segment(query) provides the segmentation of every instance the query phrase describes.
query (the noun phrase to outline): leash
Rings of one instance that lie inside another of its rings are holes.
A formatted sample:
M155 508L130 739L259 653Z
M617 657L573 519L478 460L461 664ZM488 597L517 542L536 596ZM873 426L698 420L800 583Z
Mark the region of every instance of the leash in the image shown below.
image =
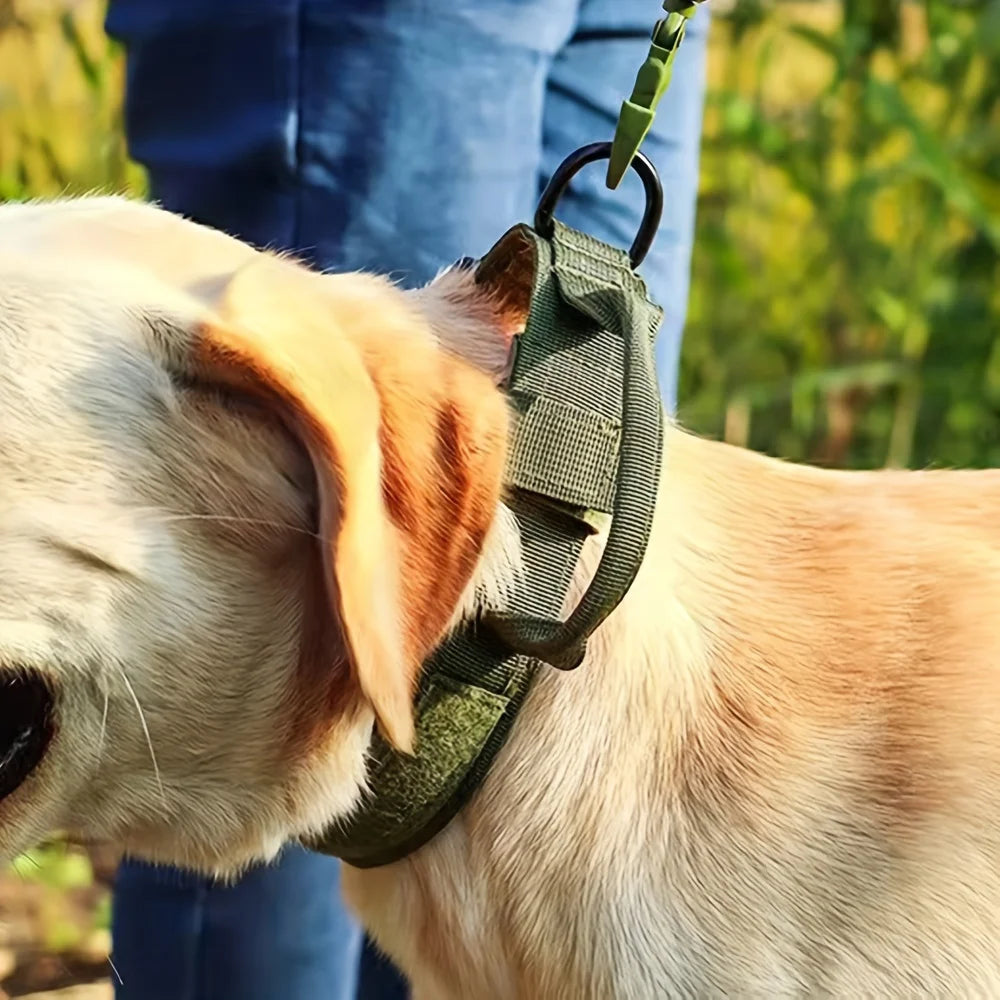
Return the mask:
M606 185L613 190L618 187L651 128L655 118L657 109L671 82L675 58L685 35L687 23L703 0L665 0L662 5L668 16L658 21L653 31L651 47L646 60L640 69L630 98L623 103L619 118L609 163Z
M517 519L525 571L503 609L456 628L425 662L415 699L416 741L413 756L395 752L376 732L369 771L369 790L354 813L306 845L362 869L401 860L437 835L478 789L508 737L538 672L545 663L562 671L577 669L585 660L588 640L624 598L641 566L651 530L660 476L663 416L652 348L663 315L636 271L648 252L663 212L663 190L655 168L639 149L669 78L670 58L646 107L634 99L625 106L645 107L650 117L640 136L634 127L637 116L624 112L615 143L595 143L572 153L556 171L540 200L533 227L517 225L479 262L475 280L495 286L531 274L530 310L524 332L515 338L512 371L504 387L514 411L505 477L506 503ZM554 211L573 178L587 165L606 158L616 171L624 156L643 181L647 206L630 251L619 250L556 220ZM589 587L567 618L561 618L583 544L610 519L606 545ZM674 28L674 52L684 34Z

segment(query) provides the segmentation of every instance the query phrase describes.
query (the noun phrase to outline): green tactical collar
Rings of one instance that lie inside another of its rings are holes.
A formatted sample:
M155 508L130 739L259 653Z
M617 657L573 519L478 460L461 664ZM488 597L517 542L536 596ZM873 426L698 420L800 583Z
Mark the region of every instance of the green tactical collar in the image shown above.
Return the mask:
M646 184L648 213L630 256L552 219L560 195L581 165L610 156L610 143L588 146L563 163L542 199L534 228L519 226L509 231L480 263L476 278L494 285L528 264L533 274L530 312L524 333L517 338L514 361L506 389L514 412L506 472L507 502L519 525L525 573L504 611L465 624L449 636L425 663L415 702L417 738L413 757L395 752L376 734L370 769L370 790L353 814L308 845L362 869L389 864L417 850L443 829L477 790L507 738L542 663L573 670L583 661L588 638L625 596L642 561L651 528L660 470L663 418L651 349L663 314L635 272L659 220L663 197L654 169L640 153L634 165ZM584 540L611 516L606 546L590 587L566 620L560 620Z

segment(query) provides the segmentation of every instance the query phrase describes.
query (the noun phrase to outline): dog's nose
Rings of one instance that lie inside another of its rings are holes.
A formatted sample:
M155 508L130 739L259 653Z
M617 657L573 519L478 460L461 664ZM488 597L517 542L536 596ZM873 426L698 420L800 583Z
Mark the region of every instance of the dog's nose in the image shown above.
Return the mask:
M48 683L37 672L8 669L0 673L0 801L19 788L43 758L54 733L54 698Z

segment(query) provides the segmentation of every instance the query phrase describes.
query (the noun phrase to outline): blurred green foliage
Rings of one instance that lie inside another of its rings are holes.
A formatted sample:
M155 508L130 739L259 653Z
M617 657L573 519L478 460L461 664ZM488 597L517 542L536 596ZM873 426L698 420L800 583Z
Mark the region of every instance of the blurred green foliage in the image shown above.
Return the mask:
M815 0L811 2L737 0L715 14L692 302L682 364L681 421L697 431L795 459L840 466L1000 465L1000 254L1000 0ZM122 57L101 31L103 0L0 0L0 199L104 189L143 191L142 173L127 160L121 121Z
M104 0L0 0L0 201L96 191L144 191L143 172L127 158L121 101L124 78L124 60L118 47L103 32Z
M54 838L17 857L10 867L10 874L22 882L36 884L38 891L33 896L40 945L48 951L57 953L77 950L94 940L95 933L101 935L99 946L110 930L111 916L110 895L106 890L81 893L95 884L94 870L89 856L82 848L70 845L60 838ZM6 881L9 893L13 883Z
M841 466L1000 465L1000 255L1000 5L994 0L900 2L896 0L851 0L808 4L737 0L730 15L716 19L693 295L682 370L682 420L699 431L795 459Z
M34 881L53 889L63 891L85 887L93 883L93 868L86 854L77 849L71 849L61 842L49 842L25 853L13 863L14 870L22 879Z

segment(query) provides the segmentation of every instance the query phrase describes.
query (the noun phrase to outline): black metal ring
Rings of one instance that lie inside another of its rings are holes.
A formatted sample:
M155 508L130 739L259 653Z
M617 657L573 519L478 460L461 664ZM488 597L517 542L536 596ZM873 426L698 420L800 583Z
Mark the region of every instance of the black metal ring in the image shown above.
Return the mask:
M583 147L568 156L553 174L540 199L535 217L535 230L544 236L550 238L555 210L560 199L577 173L584 167L596 161L610 158L612 147L611 142L598 142ZM632 163L632 167L639 175L645 188L646 204L640 228L629 251L629 256L633 269L639 268L651 246L662 217L664 202L663 188L655 167L643 153L639 151Z

